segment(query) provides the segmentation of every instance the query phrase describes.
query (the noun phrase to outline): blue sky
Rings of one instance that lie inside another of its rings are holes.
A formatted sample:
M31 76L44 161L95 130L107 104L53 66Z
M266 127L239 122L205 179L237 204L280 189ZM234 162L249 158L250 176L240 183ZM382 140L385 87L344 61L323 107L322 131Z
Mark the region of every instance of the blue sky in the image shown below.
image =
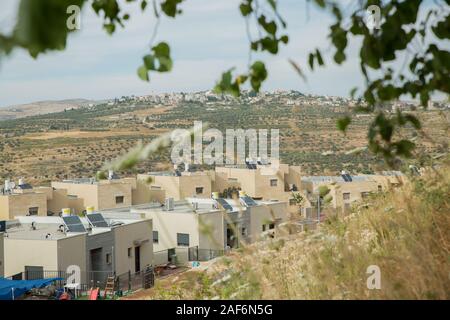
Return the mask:
M68 45L65 51L51 52L33 59L24 51L20 49L0 61L0 106L4 106L35 101L76 98L101 99L133 94L140 95L164 92L194 91L211 89L220 76L221 72L233 67L244 72L248 57L248 43L244 21L239 12L239 0L187 0L182 6L184 14L174 19L163 17L156 41L164 40L170 43L175 64L172 73L152 75L150 83L143 82L136 76L136 69L141 63L141 59L148 51L148 45L155 22L150 9L142 15L138 5L123 3L123 8L132 15L124 30L120 28L114 36L108 36L102 29L100 19L86 6L82 13L81 30L69 36ZM288 62L289 58L299 63L306 72L307 53L317 47L323 49L328 57L332 56L327 35L331 17L303 1L293 0L280 0L280 9L288 24L289 43L276 57L267 55L253 57L265 59L271 78L263 85L263 90L292 89L307 93L347 96L352 87L363 84L357 61L358 53L353 42L349 46L347 63L339 67L330 63L327 68L311 73L307 72L308 82L301 80ZM8 32L14 23L17 0L2 0L0 14L0 32Z

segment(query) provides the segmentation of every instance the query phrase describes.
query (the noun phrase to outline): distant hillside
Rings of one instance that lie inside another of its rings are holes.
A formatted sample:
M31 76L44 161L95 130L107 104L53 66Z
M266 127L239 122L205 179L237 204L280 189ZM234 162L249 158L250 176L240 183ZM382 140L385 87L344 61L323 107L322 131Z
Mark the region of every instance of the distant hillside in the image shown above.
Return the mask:
M11 120L24 117L40 115L44 114L60 112L65 110L74 108L75 109L95 102L90 100L84 99L67 99L69 100L51 101L45 101L35 102L31 103L0 108L0 120Z

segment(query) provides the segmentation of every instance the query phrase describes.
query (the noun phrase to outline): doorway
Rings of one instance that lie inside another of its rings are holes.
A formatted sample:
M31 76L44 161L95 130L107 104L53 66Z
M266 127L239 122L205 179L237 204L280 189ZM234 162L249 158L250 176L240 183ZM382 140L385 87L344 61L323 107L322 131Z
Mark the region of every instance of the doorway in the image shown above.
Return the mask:
M141 268L140 259L140 246L136 246L138 247L135 247L135 273L140 272Z

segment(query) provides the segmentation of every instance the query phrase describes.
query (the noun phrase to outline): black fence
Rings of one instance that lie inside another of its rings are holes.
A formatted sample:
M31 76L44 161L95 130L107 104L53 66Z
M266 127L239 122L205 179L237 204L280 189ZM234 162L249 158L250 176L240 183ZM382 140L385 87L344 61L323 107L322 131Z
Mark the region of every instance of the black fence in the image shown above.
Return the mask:
M200 249L197 247L192 247L190 248L189 249L189 261L208 261L213 259L224 255L225 251L223 250L204 249Z
M128 291L134 291L142 288L147 289L153 287L155 282L155 275L153 267L147 266L145 269L135 273L128 272L120 275L116 277L116 283L115 287L116 291L122 293Z
M171 264L179 266L186 265L186 263L193 261L208 261L221 256L226 252L223 250L203 249L199 249L196 245L196 247L177 248L164 250L156 252L155 251L153 256L154 260L154 265L157 266L168 264Z

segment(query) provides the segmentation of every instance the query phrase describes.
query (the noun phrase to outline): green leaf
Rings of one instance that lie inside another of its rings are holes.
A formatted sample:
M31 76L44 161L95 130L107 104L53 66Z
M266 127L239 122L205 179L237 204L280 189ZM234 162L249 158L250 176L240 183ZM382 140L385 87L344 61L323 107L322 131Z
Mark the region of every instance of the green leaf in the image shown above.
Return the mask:
M340 64L345 61L346 57L343 51L337 51L334 56L334 59L337 64Z
M351 118L348 116L346 116L337 120L337 128L341 131L345 133L348 126L351 122Z
M421 123L418 118L411 114L407 114L403 116L406 120L407 121L411 123L415 129L420 130L422 126L421 127Z
M179 13L180 13L178 6L183 0L165 0L165 1L161 3L161 8L164 13L168 16L170 17L174 17Z
M149 77L147 68L144 66L140 66L142 67L139 67L137 71L139 78L145 81L149 81Z
M147 55L143 57L144 63L145 66L147 70L154 70L155 68L155 57L152 55Z
M170 49L169 45L165 42L161 42L152 48L152 49L157 57L169 57L170 55Z
M319 49L316 49L316 55L317 61L320 66L323 66L324 65L324 61L323 60L320 52Z
M140 4L142 12L143 11L146 9L147 5L148 4L146 0L142 0L141 4Z
M69 16L66 12L69 6L76 5L81 8L85 1L83 0L50 0L46 1L26 0L21 0L18 9L17 22L13 32L12 37L5 41L5 45L10 48L6 51L11 51L13 45L18 45L28 50L31 56L36 57L40 54L48 50L61 50L65 48L67 36L70 31L67 27L67 20Z
M239 8L240 8L241 13L243 16L247 16L252 13L253 10L252 9L250 2L246 3L242 3Z
M255 61L250 68L250 72L249 77L250 75L250 82L252 87L254 91L259 92L262 82L266 79L268 74L264 63L260 61Z

